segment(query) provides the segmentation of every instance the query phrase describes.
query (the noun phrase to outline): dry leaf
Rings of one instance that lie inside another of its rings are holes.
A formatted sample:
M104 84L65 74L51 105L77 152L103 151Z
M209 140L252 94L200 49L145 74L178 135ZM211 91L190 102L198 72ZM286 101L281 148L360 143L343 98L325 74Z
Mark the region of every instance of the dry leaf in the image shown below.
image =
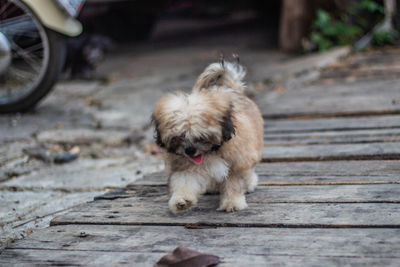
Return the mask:
M282 85L278 85L280 86L277 86L273 89L277 92L281 92L287 89L286 88L286 87Z
M254 87L256 88L254 89L260 90L264 89L266 86L264 82L260 81L256 83Z

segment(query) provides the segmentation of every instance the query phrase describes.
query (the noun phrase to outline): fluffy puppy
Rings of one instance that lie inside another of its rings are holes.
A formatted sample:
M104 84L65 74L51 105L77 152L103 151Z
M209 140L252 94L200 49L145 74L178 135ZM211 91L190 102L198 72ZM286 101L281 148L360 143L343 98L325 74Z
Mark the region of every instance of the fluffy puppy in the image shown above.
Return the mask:
M261 152L263 144L263 121L260 111L254 102L245 96L243 79L246 71L237 63L223 62L210 64L199 77L190 94L180 92L167 94L156 103L152 118L155 128L155 136L157 144L165 150L165 166L168 177L170 198L169 207L173 213L188 209L197 203L199 196L207 192L221 192L220 204L218 210L230 212L245 209L247 205L244 193L254 191L258 181L258 177L254 171L254 167L261 159Z

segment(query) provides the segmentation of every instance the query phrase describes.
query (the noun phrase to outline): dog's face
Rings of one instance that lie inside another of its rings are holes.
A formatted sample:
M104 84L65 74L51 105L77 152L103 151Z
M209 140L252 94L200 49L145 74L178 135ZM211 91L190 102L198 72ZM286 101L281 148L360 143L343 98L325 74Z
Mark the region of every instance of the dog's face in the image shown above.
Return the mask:
M189 158L196 164L201 164L203 157L209 153L216 151L235 134L235 130L232 115L233 107L229 100L221 92L211 92L207 90L203 90L189 95L183 93L171 94L167 94L157 102L152 118L155 128L155 136L157 144L169 152Z

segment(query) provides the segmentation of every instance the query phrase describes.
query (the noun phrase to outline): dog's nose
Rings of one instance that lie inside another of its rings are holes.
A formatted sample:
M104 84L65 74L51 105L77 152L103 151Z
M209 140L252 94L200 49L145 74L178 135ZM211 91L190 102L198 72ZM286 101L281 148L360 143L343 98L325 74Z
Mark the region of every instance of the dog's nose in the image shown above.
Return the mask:
M188 147L185 149L185 153L189 156L193 156L196 152L196 148L194 147Z

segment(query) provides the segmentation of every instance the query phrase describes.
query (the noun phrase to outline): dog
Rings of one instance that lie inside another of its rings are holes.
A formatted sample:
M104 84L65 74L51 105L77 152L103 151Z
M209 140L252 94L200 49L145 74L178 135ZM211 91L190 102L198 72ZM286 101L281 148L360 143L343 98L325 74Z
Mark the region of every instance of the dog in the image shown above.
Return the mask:
M206 193L221 193L220 202L218 210L229 212L242 210L247 208L245 193L254 191L258 183L258 177L254 170L255 166L261 160L263 143L263 121L261 113L256 104L244 94L245 86L243 81L246 71L239 63L223 61L209 65L198 78L190 94L179 92L165 94L156 104L151 118L155 128L155 141L164 151L165 168L168 176L169 193L170 197L168 204L171 211L175 214L196 205L200 196Z

